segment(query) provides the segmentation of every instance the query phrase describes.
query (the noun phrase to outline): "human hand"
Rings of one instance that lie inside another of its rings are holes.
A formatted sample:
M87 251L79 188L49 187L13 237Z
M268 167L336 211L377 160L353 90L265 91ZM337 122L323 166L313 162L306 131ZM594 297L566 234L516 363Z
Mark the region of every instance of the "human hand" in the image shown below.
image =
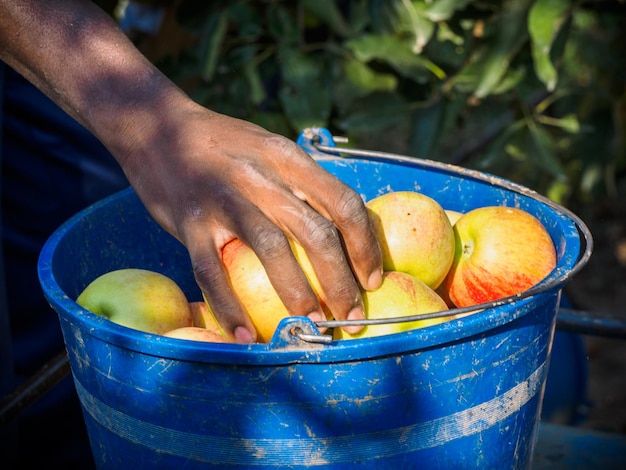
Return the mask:
M328 300L328 306L336 319L363 319L363 310L359 284L366 289L378 288L382 278L381 254L362 201L358 194L323 169L295 143L250 123L214 113L189 102L158 114L165 119L144 127L146 133L139 139L144 147L140 152L134 151L124 164L129 180L156 221L183 243L189 251L196 279L223 328L239 342L253 342L256 338L254 327L232 291L221 260L221 249L234 238L240 238L256 252L277 292L292 315L306 315L316 322L325 318L322 308L292 253L287 237L298 241L306 251ZM347 327L353 333L361 328Z
M252 124L212 112L196 104L137 50L109 16L91 2L80 0L57 2L25 0L0 3L0 58L15 68L103 142L124 169L126 176L155 220L188 248L197 282L226 331L241 343L254 341L257 336L251 322L232 291L221 258L222 247L232 239L239 238L255 250L282 301L292 315L307 315L315 321L325 318L321 307L291 251L287 236L299 242L307 253L327 298L327 306L338 320L363 318L359 285L370 290L382 283L382 256L360 196L324 170L293 142ZM38 34L21 34L36 24ZM348 327L353 333L361 327Z

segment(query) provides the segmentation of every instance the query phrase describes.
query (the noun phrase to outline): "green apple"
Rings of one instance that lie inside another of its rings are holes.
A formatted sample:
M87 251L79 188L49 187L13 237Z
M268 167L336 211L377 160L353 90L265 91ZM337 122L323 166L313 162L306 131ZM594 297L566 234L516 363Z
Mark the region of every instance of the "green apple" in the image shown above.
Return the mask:
M491 301L521 293L544 279L556 266L556 253L554 244L547 230L537 218L522 209L498 206L487 206L474 209L466 213L456 221L454 228L456 246L454 262L440 289L443 296L448 298L457 307L465 307Z
M439 203L426 195L411 191L399 191L384 194L371 200L366 203L370 219L383 254L383 270L388 271L400 271L414 275L433 289L437 288L445 277L452 263L454 255L454 235L449 218Z
M446 303L436 292L423 282L414 276L404 272L388 271L383 274L383 282L377 290L363 292L363 298L366 318L371 319L402 317L426 313L438 312L448 310ZM368 325L356 334L350 334L339 328L335 328L333 334L335 339L351 339L364 338L396 333L437 324L455 318L452 316L408 322L390 323L382 325Z
M150 270L131 268L126 268L108 272L93 280L82 292L76 300L78 304L95 314L102 316L121 325L150 333L161 334L179 327L192 326L193 319L188 300L176 282L167 276Z

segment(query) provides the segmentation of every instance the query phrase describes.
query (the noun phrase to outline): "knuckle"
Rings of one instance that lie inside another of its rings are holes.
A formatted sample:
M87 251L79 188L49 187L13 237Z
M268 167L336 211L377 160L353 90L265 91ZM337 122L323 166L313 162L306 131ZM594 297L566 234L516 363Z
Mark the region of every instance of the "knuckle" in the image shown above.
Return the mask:
M221 284L224 277L224 271L220 260L214 257L205 257L192 260L192 269L195 277L199 284L207 286L211 286Z
M193 220L191 221L196 221L201 219L203 215L202 205L197 202L199 201L193 200L187 200L183 206L183 215L184 219Z
M341 192L334 207L335 209L335 213L336 223L342 226L353 223L360 223L367 219L367 212L363 201L360 196L349 188L345 188Z
M347 307L348 309L353 307L357 297L359 294L358 288L353 278L350 277L344 280L344 282L336 282L332 287L333 291L332 294L333 298L346 300L348 303Z
M284 233L276 227L258 226L251 234L249 242L260 259L271 259L279 257L290 249L289 243Z
M305 232L308 238L308 245L313 249L325 251L336 247L340 245L340 239L336 227L328 220L324 217L318 214L318 215L309 219L305 223Z
M288 157L292 157L302 152L298 144L292 140L283 136L276 134L272 134L272 135L264 139L264 145L274 151L278 151Z

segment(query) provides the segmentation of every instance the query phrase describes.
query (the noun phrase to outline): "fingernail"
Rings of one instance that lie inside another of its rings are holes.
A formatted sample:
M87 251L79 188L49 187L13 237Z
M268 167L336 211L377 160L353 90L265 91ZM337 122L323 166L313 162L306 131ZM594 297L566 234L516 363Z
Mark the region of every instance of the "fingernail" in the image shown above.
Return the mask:
M362 320L365 318L364 313L361 307L356 307L350 311L347 317L348 320Z
M383 277L383 271L377 269L372 273L368 279L368 284L366 287L367 290L376 290L381 285Z
M365 317L364 313L361 307L356 307L348 313L347 320L363 320ZM363 325L356 325L352 326L348 326L344 327L345 331L352 334L357 333L363 328Z
M236 342L242 344L249 344L253 342L254 338L250 331L246 327L242 326L238 326L234 331L234 334Z
M312 322L317 322L325 320L319 312L313 312L307 315L308 317Z

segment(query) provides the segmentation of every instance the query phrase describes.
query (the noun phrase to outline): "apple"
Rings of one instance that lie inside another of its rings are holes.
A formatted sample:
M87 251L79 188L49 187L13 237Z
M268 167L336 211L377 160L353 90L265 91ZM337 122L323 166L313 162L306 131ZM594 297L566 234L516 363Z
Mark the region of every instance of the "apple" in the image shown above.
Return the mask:
M291 247L295 257L307 278L314 292L320 301L323 308L325 305L325 300L326 298L312 265L306 253L300 244L292 240L290 240ZM330 316L329 311L326 316Z
M452 309L457 307L454 303L450 298L445 283L442 283L435 291L445 302L448 307L448 308Z
M537 218L522 209L498 206L487 206L471 210L458 219L454 226L456 245L454 262L442 285L441 289L456 307L464 307L491 301L521 293L544 279L556 267L556 254L555 247L547 230Z
M207 329L218 333L223 334L221 327L217 321L212 311L206 302L204 301L193 301L188 303L192 314L192 326Z
M197 341L207 342L226 343L230 342L218 332L204 328L195 326L188 326L176 328L165 333L163 336L174 338Z
M366 318L371 319L403 317L419 314L443 311L448 310L446 303L436 292L423 282L411 274L394 271L383 272L383 282L377 290L363 292L364 309ZM407 322L391 323L380 325L370 325L366 326L356 334L350 334L339 328L335 328L333 334L335 340L364 338L396 333L437 324L454 318L454 315L438 318Z
M222 251L222 261L229 278L233 291L240 301L250 318L257 332L257 341L263 343L270 341L280 321L291 315L287 309L273 287L261 262L250 247L238 239L234 239L225 245ZM292 242L292 248L296 257L304 271L326 314L328 319L332 317L326 306L319 287L319 283L304 251L297 243Z
M410 191L400 191L383 194L367 202L366 207L383 255L383 271L400 271L414 275L434 290L440 285L452 264L454 253L454 233L449 219L441 205L433 199L421 193Z
M98 277L85 287L76 300L79 305L95 314L102 316L121 325L150 333L161 334L179 327L192 326L192 315L187 298L176 282L167 276L150 270L131 268L125 268L108 272Z
M456 221L464 214L461 212L449 209L446 209L445 212L452 226L456 223Z

